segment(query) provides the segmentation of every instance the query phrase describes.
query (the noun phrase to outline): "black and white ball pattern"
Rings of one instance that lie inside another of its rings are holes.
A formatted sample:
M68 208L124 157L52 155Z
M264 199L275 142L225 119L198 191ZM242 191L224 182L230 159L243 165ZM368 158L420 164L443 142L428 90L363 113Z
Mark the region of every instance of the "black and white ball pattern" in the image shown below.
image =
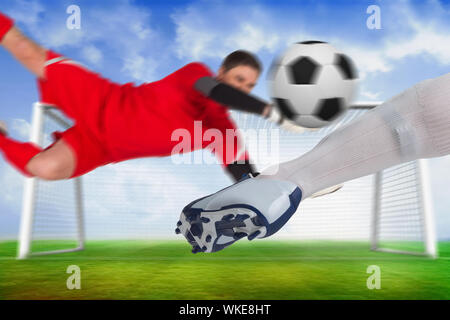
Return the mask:
M283 55L274 62L269 73L268 80L272 99L275 105L284 116L300 126L308 128L318 128L328 125L344 113L351 104L356 92L358 76L352 60L329 44L321 41L306 41L290 46Z

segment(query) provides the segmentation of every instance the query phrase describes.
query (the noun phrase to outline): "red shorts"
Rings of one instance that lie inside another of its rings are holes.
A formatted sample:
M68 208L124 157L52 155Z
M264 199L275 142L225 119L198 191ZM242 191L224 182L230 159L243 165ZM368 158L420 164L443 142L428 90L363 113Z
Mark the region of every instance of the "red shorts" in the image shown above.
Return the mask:
M80 176L100 166L106 165L112 161L104 146L102 139L101 117L106 97L111 86L111 82L88 70L82 66L49 50L45 72L45 78L37 80L40 91L40 102L53 105L74 121L74 126L63 132L55 132L53 136L55 140L63 139L65 143L70 146L76 157L76 168L71 178Z

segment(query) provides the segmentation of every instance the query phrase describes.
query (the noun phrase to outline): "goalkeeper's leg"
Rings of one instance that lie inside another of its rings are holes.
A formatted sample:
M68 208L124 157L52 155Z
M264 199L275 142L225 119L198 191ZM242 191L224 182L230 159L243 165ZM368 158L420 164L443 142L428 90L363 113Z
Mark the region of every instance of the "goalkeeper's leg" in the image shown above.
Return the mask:
M71 177L73 171L75 166L75 159L69 147L61 140L47 150L43 150L32 143L25 143L19 142L4 136L0 134L0 150L6 160L19 171L26 176L31 177L38 177L45 180L56 180L65 179Z
M24 143L16 141L8 137L4 126L0 124L0 152L9 163L26 176L31 177L37 177L46 180L60 180L78 177L87 173L100 166L105 165L111 162L110 158L104 147L91 136L85 133L85 131L75 126L62 133L56 132L53 134L56 141L44 150L32 143Z
M9 163L24 175L28 177L37 177L46 180L56 180L65 179L71 177L75 169L76 159L74 154L69 145L62 140L59 140L48 148L44 150L38 146L32 143L26 143L20 142L8 137L6 126L3 122L0 122L0 152Z
M357 120L325 137L313 150L298 158L288 162L280 164L275 175L268 174L273 168L260 175L256 179L272 178L294 182L301 188L304 198L308 197L318 191L337 184L373 173L398 164L418 159L443 156L450 153L450 73L438 78L424 81L368 112Z
M183 234L193 247L193 252L212 252L221 250L246 236L250 239L267 237L280 230L296 210L301 200L311 196L316 192L349 180L370 174L391 166L421 158L442 156L450 153L450 74L439 78L425 81L397 96L369 112L359 119L323 139L313 150L298 158L279 165L277 174L271 174L275 168L270 168L257 177L244 180L209 196L196 200L184 208L176 231Z

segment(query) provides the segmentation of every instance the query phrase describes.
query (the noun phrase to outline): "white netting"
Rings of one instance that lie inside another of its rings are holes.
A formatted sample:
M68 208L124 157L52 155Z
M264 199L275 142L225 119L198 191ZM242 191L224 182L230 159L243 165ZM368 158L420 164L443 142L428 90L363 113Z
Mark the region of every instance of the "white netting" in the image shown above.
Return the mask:
M175 164L172 157L134 160L102 167L82 177L82 194L86 239L118 239L167 238L180 239L174 233L175 224L183 207L194 199L207 195L229 185L232 181L224 174L220 164ZM374 227L372 223L375 191L374 176L368 176L345 183L342 190L330 195L304 201L298 211L283 229L272 238L295 239L338 239L369 240ZM420 191L417 187L419 181L416 161L383 171L380 177L381 185L379 196L378 236L380 241L408 240L421 242L423 238L423 220ZM256 116L239 113L232 114L239 128L256 132L246 140L251 152L256 139L270 150L279 152L258 154L256 166L261 170L270 164L290 160L301 155L311 149L327 134L362 115L367 109L359 108L350 110L341 120L330 126L317 131L299 134L273 130L277 127ZM77 235L76 198L74 182L70 180L61 182L38 182L36 194L35 221L33 231L33 239L72 239ZM44 132L47 146L49 142L50 132L65 130L48 112L45 116ZM206 151L197 151L183 158L193 161L203 158L210 162L213 157Z

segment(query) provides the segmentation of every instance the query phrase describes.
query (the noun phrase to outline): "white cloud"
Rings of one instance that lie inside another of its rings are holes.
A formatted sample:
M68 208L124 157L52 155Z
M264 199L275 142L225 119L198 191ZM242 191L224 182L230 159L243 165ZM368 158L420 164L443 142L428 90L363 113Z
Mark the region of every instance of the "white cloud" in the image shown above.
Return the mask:
M386 56L387 57L394 60L399 60L409 56L424 55L433 59L439 63L445 65L450 65L450 35L448 34L448 30L438 28L438 27L417 22L414 26L414 31L411 36L401 41L393 41L389 40L385 48Z
M205 56L212 56L221 55L220 49L213 45L213 43L218 35L215 34L215 32L211 32L214 27L211 23L210 19L206 18L204 14L195 7L191 6L184 10L180 10L171 15L176 27L175 51L179 59L185 58L197 60Z
M365 86L361 86L360 91L361 96L369 99L370 100L378 101L380 97L381 93L382 92L374 92L370 90L368 90Z
M173 13L172 19L176 27L175 51L180 59L198 60L208 58L222 58L233 50L244 49L256 52L265 50L274 53L280 47L280 41L284 42L283 31L278 28L273 28L271 15L259 6L244 6L240 5L228 6L221 2L212 3L203 1L191 4L186 8ZM245 13L245 20L241 19Z
M238 48L248 49L258 54L264 51L273 53L286 45L302 39L329 39L332 43L352 57L358 67L362 80L366 79L368 75L378 75L393 72L398 61L410 56L422 55L444 65L450 65L450 34L448 28L435 21L430 22L413 11L408 1L392 4L385 4L383 12L397 19L401 19L402 27L387 33L385 37L376 43L358 42L346 38L330 39L331 34L327 29L327 34L311 34L309 26L296 23L296 29L286 22L284 16L263 6L245 6L245 10L239 6L224 6L222 2L209 3L204 1L198 1L189 5L186 9L178 11L171 16L176 26L175 50L179 58L191 59L222 58L229 52ZM438 3L430 2L427 8L432 8L437 15L448 17L449 13ZM238 18L242 16L245 11L245 23L241 22Z
M77 30L70 30L66 28L65 21L66 16L64 11L58 12L57 10L53 11L49 11L44 4L39 1L31 1L19 0L14 2L14 5L7 11L20 26L25 26L26 31L36 40L42 45L56 49L66 46L80 45L84 35L83 31Z
M3 204L4 202L14 209L13 211L17 213L20 209L22 201L22 192L23 188L24 180L23 176L9 164L5 163L4 165L0 166L0 196L3 200Z
M391 16L391 20L396 19L401 21L401 26L398 31L394 29L389 32L378 44L365 45L361 45L350 42L343 43L346 52L355 60L361 73L363 80L368 74L385 73L394 71L397 63L409 57L420 56L428 60L433 60L439 64L444 65L450 65L450 30L447 23L440 22L443 16L443 21L447 21L450 16L450 12L446 11L437 1L428 1L425 9L433 12L433 20L422 16L420 12L416 13L408 1L404 1L399 3L395 3L390 6L386 6L384 12Z
M70 30L66 28L65 20L68 16L64 10L50 10L44 2L35 1L31 3L23 0L19 0L8 12L25 27L26 31L41 44L54 50L65 50L65 48L72 48L80 50L81 56L90 64L98 66L105 60L102 51L108 50L108 58L119 57L122 61L122 65L118 69L134 79L141 81L156 81L155 62L161 49L161 39L159 34L150 28L150 11L146 8L133 5L129 0L116 1L110 5L99 8L94 6L87 9L81 5L82 21L82 28L78 30Z
M186 58L188 59L199 60L205 57L212 56L214 57L219 56L223 56L223 52L217 49L211 48L211 44L214 38L213 34L208 34L201 30L197 30L180 22L180 23L177 29L177 37L176 42L178 46L176 49L177 55L180 59Z
M124 59L124 64L121 70L129 75L135 79L141 81L147 81L158 78L155 70L159 64L155 60L150 57L145 57L136 53L129 56Z
M359 76L363 81L367 76L368 74L381 73L385 73L391 71L393 67L390 61L386 58L382 49L375 50L352 44L344 44L338 48L342 50L351 57L353 61L354 61L359 72Z
M37 1L32 2L23 0L16 0L13 7L7 10L6 13L13 17L16 22L23 23L28 26L36 26L39 21L39 15L44 12L45 12L45 8Z
M64 27L65 11L46 10L45 2L18 0L8 12L19 22L25 25L30 33L40 42L57 50L67 46L79 48L83 57L92 65L99 65L104 58L100 49L99 42L109 50L114 50L122 59L122 64L119 69L136 80L149 81L159 78L156 71L162 60L174 55L183 60L220 59L230 52L239 48L246 49L258 53L264 52L273 54L287 44L303 39L329 39L332 33L322 34L311 34L309 24L296 21L295 28L286 21L285 16L262 5L244 3L231 6L222 1L196 1L170 15L175 26L176 35L172 47L167 46L167 39L163 40L160 34L150 27L152 13L146 8L135 6L128 0L121 0L110 6L99 9L94 7L82 11L83 22L81 30L69 30ZM401 20L401 28L391 30L380 42L371 44L345 39L335 39L336 46L350 55L357 64L362 80L369 75L377 75L392 72L399 61L407 57L420 55L444 65L450 65L450 34L448 28L437 19L430 20L415 12L407 0L395 4L387 3L383 4L383 19ZM448 20L449 13L438 1L429 1L425 10L431 10L435 16ZM302 6L292 9L301 12ZM165 51L164 55L160 54L161 50ZM45 12L45 23L42 16Z
M264 49L270 52L274 52L277 48L280 40L278 34L268 32L257 26L248 23L244 23L236 33L228 37L225 41L225 46L232 48L244 48L251 51L256 52Z
M28 140L30 136L31 128L31 124L27 121L23 119L13 119L12 122L11 129L13 134L17 134L20 140Z
M94 65L100 65L103 59L103 55L102 53L99 49L92 45L89 45L82 48L82 54L85 59L90 63Z

